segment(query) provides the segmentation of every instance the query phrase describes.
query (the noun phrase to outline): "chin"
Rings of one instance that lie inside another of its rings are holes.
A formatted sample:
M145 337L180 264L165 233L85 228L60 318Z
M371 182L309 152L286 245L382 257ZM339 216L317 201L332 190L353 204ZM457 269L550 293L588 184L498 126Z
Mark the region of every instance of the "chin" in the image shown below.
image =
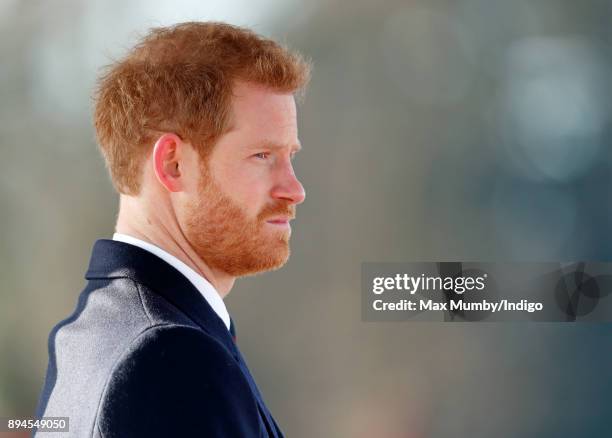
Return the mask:
M258 254L259 257L251 259L248 263L243 264L237 271L232 275L239 276L248 276L276 270L285 265L289 258L290 254L290 250L289 245L284 243L282 248L276 248L266 253Z

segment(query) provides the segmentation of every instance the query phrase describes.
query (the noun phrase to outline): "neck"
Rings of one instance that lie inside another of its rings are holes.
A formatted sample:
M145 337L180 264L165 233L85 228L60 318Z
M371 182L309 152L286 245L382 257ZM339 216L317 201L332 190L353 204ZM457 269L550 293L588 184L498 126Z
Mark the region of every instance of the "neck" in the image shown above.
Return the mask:
M185 237L176 220L164 220L168 217L175 217L171 215L163 215L163 209L149 209L139 200L135 198L121 195L119 212L115 229L117 233L125 234L150 243L162 249L180 260L209 281L223 299L229 293L236 279L223 272L210 268L197 254Z

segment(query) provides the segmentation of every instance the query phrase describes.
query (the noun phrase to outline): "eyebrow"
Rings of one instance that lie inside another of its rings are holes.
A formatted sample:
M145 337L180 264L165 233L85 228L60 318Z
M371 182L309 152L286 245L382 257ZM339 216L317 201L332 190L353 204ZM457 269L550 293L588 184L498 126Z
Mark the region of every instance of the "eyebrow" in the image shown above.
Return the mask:
M286 144L278 143L271 141L261 141L256 144L249 146L249 149L258 149L262 148L275 149L284 149L288 148L296 152L300 151L303 148L299 142L295 144Z

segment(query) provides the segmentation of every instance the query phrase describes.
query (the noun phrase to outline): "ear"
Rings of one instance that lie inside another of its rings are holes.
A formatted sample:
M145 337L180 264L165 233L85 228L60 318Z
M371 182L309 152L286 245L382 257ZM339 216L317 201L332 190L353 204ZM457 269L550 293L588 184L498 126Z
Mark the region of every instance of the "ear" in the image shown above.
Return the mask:
M159 182L170 192L178 192L183 190L184 181L182 179L183 170L181 167L181 157L182 151L185 145L178 135L171 133L164 133L155 143L152 156L155 174Z

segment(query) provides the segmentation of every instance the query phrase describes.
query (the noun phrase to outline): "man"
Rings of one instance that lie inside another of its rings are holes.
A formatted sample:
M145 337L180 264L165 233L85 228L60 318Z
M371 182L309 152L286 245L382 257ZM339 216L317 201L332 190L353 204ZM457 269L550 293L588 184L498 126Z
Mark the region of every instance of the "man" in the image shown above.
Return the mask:
M95 97L95 125L98 141L121 201L114 239L96 241L86 276L88 281L73 315L52 330L49 341L49 366L37 413L41 417L69 417L70 437L279 437L283 435L268 409L232 337L233 326L223 301L238 277L279 268L289 258L290 221L306 195L292 168L292 159L299 148L294 95L307 85L310 67L298 55L246 29L219 23L186 23L152 30L125 58L112 65L101 78Z

